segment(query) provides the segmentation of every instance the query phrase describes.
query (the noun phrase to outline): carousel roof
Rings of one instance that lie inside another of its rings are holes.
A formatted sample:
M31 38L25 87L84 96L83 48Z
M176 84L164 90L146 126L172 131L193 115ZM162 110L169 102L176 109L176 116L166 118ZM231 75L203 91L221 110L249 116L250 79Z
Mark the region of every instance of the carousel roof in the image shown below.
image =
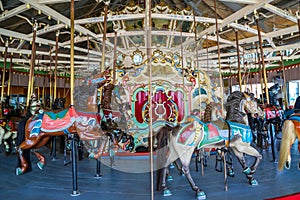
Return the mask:
M151 12L152 23L151 32L151 46L154 62L163 62L179 68L194 69L200 68L218 72L236 74L240 65L242 71L260 70L259 60L260 44L263 50L265 66L270 69L281 67L280 62L282 58L294 64L299 62L299 33L300 25L299 18L300 2L295 0L171 0L153 0ZM81 75L99 68L102 56L102 47L104 35L106 36L105 45L105 66L112 66L115 57L118 69L134 70L143 68L146 59L147 41L146 32L148 28L146 23L145 0L75 0L75 73ZM8 54L12 56L12 61L17 64L14 69L29 70L33 35L33 28L37 27L36 38L36 54L35 69L48 71L54 68L56 43L58 47L57 63L59 72L68 72L70 67L70 1L64 0L0 0L0 33L1 49L0 61L4 61L4 54L6 45ZM106 19L104 18L106 4L108 9ZM259 43L259 34L263 40Z

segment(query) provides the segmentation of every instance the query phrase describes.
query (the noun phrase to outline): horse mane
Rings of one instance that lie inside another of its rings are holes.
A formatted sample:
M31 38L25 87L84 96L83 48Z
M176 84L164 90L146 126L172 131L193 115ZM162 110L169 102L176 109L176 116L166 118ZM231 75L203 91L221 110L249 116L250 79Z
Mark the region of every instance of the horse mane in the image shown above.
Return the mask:
M243 92L239 91L234 91L234 92L230 94L227 100L226 107L226 120L237 122L242 122L244 121L243 118L245 115L245 113L241 111L240 110L240 102L245 99L245 96Z
M212 110L215 105L215 103L213 102L211 102L208 104L207 105L204 112L203 121L204 122L206 123L211 121L211 114Z

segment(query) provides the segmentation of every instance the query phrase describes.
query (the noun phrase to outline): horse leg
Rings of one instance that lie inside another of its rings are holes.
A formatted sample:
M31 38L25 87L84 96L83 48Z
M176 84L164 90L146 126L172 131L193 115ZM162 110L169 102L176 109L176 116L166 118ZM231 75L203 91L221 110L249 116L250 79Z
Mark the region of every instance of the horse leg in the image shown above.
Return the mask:
M105 139L102 138L100 143L101 143L99 147L97 152L96 153L94 152L89 152L89 154L88 158L91 159L99 159L101 155L102 155L106 145L108 141L108 139L105 135Z
M38 168L41 170L43 169L46 163L45 157L40 153L36 151L34 151L34 153L38 159L39 161L37 163ZM40 140L40 142L34 147L37 149L43 146L48 142L50 137L45 137Z
M250 156L255 156L255 161L251 167L248 167L244 156L243 154L247 152L241 150L240 148L238 149L237 150L236 146L232 148L232 150L238 159L243 168L243 173L245 173L250 185L258 185L258 182L254 179L252 175L254 174L259 163L262 158L262 157L253 147L249 146L248 148L250 147L254 149L257 153L257 155L252 155ZM249 153L248 155L250 155Z
M9 153L10 148L9 144L5 139L4 142L3 141L4 145L6 154L7 153Z
M19 145L18 150L20 161L20 167L16 168L16 175L21 175L25 173L28 169L29 167L28 163L25 158L23 154L23 151L29 149L33 148L41 139L41 138L42 137L38 136L31 139L28 139L23 142Z
M192 176L191 176L189 167L190 161L186 162L182 160L184 159L180 158L182 165L182 170L185 176L186 176L189 183L192 188L196 193L197 200L198 199L206 199L206 194L197 186L193 180Z
M12 138L12 153L15 154L17 150L16 141L17 135L17 131L13 131Z

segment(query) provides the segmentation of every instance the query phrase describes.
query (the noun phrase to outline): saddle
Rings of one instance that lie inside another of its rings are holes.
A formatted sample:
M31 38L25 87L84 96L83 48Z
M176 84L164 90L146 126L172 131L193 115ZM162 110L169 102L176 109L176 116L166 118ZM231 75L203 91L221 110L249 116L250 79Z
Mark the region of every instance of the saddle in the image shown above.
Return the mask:
M289 120L300 122L300 113L295 113L289 117Z
M44 112L42 117L41 130L45 132L55 132L62 131L70 127L75 121L75 117L74 108L69 108L71 109L66 109L62 111L57 113L51 112Z

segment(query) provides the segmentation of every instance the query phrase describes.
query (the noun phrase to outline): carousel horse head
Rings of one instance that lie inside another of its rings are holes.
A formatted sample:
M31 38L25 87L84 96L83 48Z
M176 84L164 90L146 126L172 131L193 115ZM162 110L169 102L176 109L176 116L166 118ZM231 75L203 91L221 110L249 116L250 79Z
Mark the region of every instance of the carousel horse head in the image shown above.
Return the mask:
M60 109L64 109L65 108L64 103L65 105L65 99L63 98L56 98L53 105L53 109L57 109L55 110Z
M227 100L226 107L226 120L242 123L248 125L248 118L247 114L251 114L254 117L262 115L254 99L255 98L251 98L251 95L238 91L234 91L234 92L230 94Z
M277 106L279 106L279 103L277 99L277 95L279 92L281 88L280 87L279 83L275 83L274 85L269 88L269 95L270 105Z
M29 110L30 114L33 115L37 114L41 107L41 103L37 98L35 94L32 94L31 96Z

